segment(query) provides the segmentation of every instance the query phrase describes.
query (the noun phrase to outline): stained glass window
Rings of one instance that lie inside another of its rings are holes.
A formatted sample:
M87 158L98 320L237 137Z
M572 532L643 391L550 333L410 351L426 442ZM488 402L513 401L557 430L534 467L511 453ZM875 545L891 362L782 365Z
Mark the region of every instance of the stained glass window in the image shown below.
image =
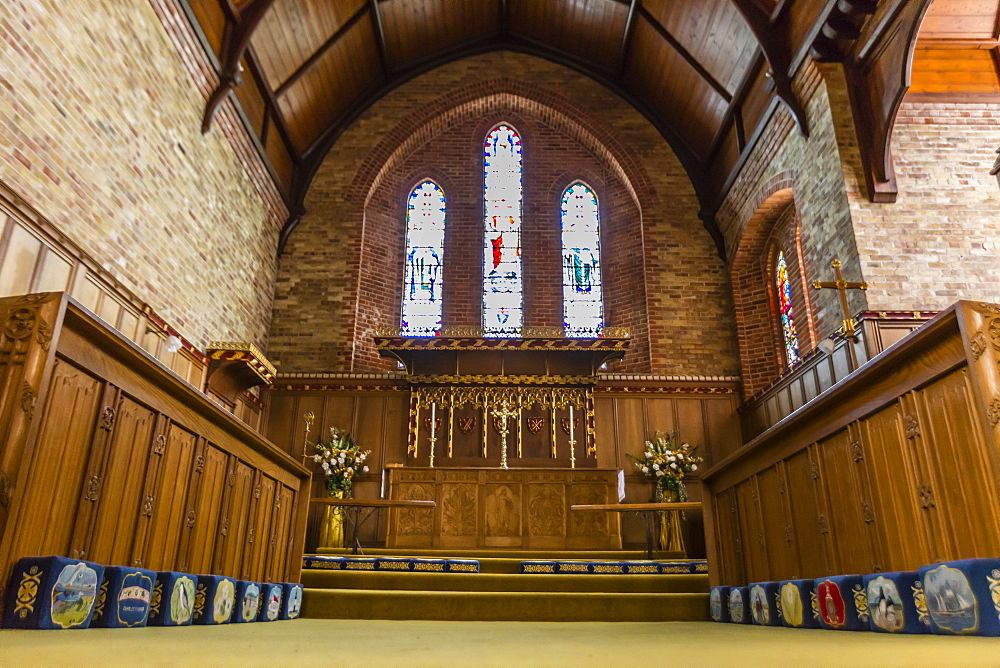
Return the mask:
M484 337L520 336L523 319L522 306L523 300L520 228L522 208L522 147L520 137L513 128L502 124L489 133L484 143L484 186L485 206L483 319Z
M777 259L777 286L779 295L781 320L787 359L790 366L796 364L799 360L799 353L794 321L791 284L788 279L787 266L783 252L779 251Z
M563 261L564 324L567 337L599 337L603 326L603 308L600 257L598 202L595 194L587 185L578 182L567 189L562 197L561 214Z
M445 197L439 186L429 180L421 183L414 188L409 197L407 217L404 291L402 305L401 332L407 336L435 336L441 328L443 283L442 278L442 261L444 250L445 218Z

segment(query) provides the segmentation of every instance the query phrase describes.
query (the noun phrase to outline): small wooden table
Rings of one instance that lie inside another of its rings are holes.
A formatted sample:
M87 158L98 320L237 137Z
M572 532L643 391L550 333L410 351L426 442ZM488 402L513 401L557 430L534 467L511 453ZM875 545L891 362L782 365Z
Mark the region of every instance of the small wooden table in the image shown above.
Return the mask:
M663 511L678 511L699 509L703 506L701 502L665 502L661 503L632 503L573 505L569 509L576 511L609 511L622 513L627 512L642 512L646 522L646 550L648 559L653 559L653 526L655 522L655 513Z
M380 508L397 507L417 507L432 508L436 507L436 502L427 500L376 499L330 498L321 497L311 499L311 503L345 508L345 514L353 513L353 533L352 537L353 545L353 554L358 554L360 546L358 535L360 525ZM368 509L369 513L362 519L361 514L363 509Z

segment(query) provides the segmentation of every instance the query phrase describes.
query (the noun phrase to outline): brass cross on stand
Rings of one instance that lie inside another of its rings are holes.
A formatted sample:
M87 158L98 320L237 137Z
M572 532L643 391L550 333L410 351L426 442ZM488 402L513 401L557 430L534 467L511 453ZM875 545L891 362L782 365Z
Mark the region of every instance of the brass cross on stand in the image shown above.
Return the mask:
M848 282L844 280L840 269L841 265L839 259L834 259L831 264L832 267L835 271L836 281L832 282L827 282L814 280L812 284L815 289L832 288L838 289L839 293L843 317L841 329L841 333L853 340L855 339L854 330L857 324L850 314L847 298L847 289L854 289L867 290L868 286L867 282L863 281L859 282Z

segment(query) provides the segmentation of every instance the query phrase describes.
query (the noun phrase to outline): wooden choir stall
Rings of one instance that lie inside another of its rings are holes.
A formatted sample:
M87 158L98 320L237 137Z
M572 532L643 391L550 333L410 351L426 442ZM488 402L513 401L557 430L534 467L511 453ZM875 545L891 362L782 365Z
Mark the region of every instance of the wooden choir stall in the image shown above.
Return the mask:
M593 390L601 363L623 357L629 343L627 330L606 327L603 338L565 338L561 329L525 331L522 339L483 338L480 332L443 332L442 336L421 338L401 337L397 332L376 334L376 346L382 355L394 357L404 363L411 388L406 462L386 469L387 498L435 501L435 508L393 508L389 510L386 547L397 548L621 549L620 517L615 513L572 513L572 505L616 503L619 499L619 470L597 468Z

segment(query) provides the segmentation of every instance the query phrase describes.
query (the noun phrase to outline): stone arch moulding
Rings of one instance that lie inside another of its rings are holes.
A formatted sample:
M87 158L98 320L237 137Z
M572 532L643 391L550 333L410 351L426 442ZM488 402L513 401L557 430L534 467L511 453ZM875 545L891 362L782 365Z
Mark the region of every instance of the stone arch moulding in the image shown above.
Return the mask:
M513 110L532 113L578 140L606 164L610 172L620 179L641 211L643 204L656 207L658 198L643 167L629 155L620 141L606 128L560 95L509 77L497 77L450 92L411 113L392 128L369 153L351 183L347 196L349 200L363 206L385 176L400 162L406 159L414 150L447 130L463 118L481 113L483 103ZM279 254L305 211L301 210L290 217L282 231L279 243ZM310 183L323 161L319 160L305 183ZM638 192L646 193L645 202L640 204Z

